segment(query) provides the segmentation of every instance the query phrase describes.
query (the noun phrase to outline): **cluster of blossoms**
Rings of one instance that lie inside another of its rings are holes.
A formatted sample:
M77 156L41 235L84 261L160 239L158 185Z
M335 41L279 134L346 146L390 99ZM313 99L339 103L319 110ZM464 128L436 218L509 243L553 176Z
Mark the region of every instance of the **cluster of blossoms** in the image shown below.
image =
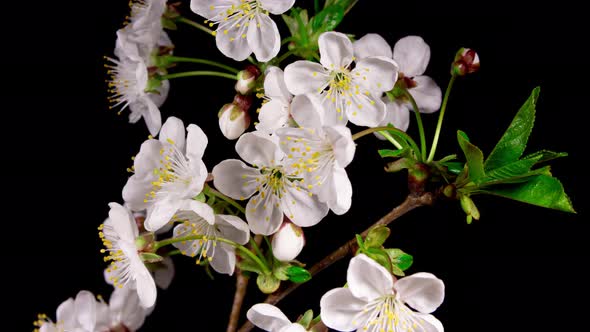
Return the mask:
M317 61L299 60L280 68L276 58L282 45L279 30L269 15L282 15L294 5L295 0L192 0L189 8L206 19L207 27L189 23L211 32L221 53L237 61L245 60L253 53L256 59L244 70L231 73L196 72L235 79L236 98L218 112L220 129L228 139L237 139L235 149L240 159L227 159L210 168L202 161L209 141L205 132L196 124L186 125L181 119L169 116L163 124L159 108L167 97L170 78L190 75L168 75L169 61L189 59L171 56L173 45L163 28L175 22L188 22L165 0L137 0L131 2L131 14L126 25L118 31L114 58L107 58L112 107L130 110L130 123L143 118L151 135L142 143L130 169L131 174L122 190L123 203L110 203L109 216L99 229L106 261L111 262L105 271L106 281L116 287L108 304L85 291L59 306L55 323L42 314L35 324L41 331L133 331L139 328L156 303L157 286L166 289L174 276L173 253L188 256L222 274L232 275L236 271L247 270L246 261L257 266L249 269L272 281L266 292L276 290L281 281L293 280L290 268L306 271L296 259L306 244L302 229L319 224L331 211L338 216L347 213L352 206L353 188L346 169L354 160L356 145L349 124L372 128L391 126L402 132L408 128L410 111L431 113L440 109L442 92L434 80L424 74L430 58L430 48L421 37L413 36L404 37L392 47L379 35L369 34L354 42L344 33L327 31L317 35ZM398 280L372 257L360 254L350 261L346 287L331 290L321 298L321 319L326 326L341 331L443 331L442 324L430 315L444 299L444 283L429 273L418 273ZM268 331L307 331L310 326L301 322L292 323L278 308L268 304L256 304L246 314L252 323ZM461 73L470 72L477 55L466 49L455 61ZM253 93L262 99L255 130L249 132ZM269 256L259 252L260 240L266 237ZM200 59L189 60L223 68L227 66Z

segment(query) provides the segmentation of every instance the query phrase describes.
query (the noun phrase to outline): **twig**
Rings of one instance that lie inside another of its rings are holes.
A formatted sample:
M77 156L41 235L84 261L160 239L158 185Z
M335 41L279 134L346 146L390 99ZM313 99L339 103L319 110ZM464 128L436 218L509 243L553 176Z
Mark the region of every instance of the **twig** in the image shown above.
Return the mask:
M434 201L434 196L428 192L418 196L411 194L398 206L385 215L362 233L361 234L364 238L372 227L383 225L387 225L413 209L421 206L432 205ZM315 275L332 264L349 255L353 255L357 249L357 242L355 237L324 258L309 269L312 276ZM291 283L287 286L280 289L266 298L265 303L276 304L302 284ZM248 320L237 332L250 332L254 326Z

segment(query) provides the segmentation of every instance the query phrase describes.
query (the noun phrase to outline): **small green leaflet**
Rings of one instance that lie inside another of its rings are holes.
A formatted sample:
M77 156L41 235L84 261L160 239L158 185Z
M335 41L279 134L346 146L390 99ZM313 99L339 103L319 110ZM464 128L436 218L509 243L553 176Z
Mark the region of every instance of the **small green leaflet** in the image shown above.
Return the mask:
M476 182L484 177L484 173L483 154L481 150L470 142L468 137L463 131L457 131L457 138L460 146L463 151L467 161L465 165L467 171L469 175L469 179L474 182Z

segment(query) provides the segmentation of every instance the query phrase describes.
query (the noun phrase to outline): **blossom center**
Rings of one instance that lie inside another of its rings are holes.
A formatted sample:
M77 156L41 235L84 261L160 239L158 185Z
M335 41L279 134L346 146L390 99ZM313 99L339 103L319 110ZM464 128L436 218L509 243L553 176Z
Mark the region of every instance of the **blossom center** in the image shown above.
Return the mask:
M188 160L183 153L178 147L173 140L168 139L166 145L159 150L161 158L159 161L160 166L154 169L153 173L157 180L152 182L152 190L146 194L145 203L154 200L162 199L168 195L181 193L190 186L193 181L192 173Z
M197 257L196 263L200 265L203 260L212 261L217 245L217 239L220 233L218 228L214 225L209 224L206 220L192 212L186 211L179 211L174 217L174 221L183 221L184 231L181 236L190 236L195 235L203 238L192 241L190 245L191 257ZM186 249L181 252L184 255L188 255ZM186 245L186 241L182 241L181 244Z
M238 5L234 4L229 5L211 5L209 9L212 11L215 10L219 10L218 14L213 19L204 21L211 27L218 23L218 29L212 34L215 35L220 32L227 36L235 28L242 32L230 37L229 40L231 42L239 38L245 39L247 36L243 29L248 27L252 24L251 20L254 20L257 15L267 15L270 13L263 8L259 0L239 0L242 2ZM255 27L260 28L260 23L257 22Z
M362 328L358 331L385 332L410 331L423 330L425 321L415 315L413 311L408 308L396 295L386 295L368 303L362 311L357 316L353 322L354 325L362 324ZM363 317L364 322L357 321Z
M144 91L147 86L148 81L147 68L144 74L138 66L142 65L138 62L116 60L108 57L103 58L109 62L104 65L107 70L107 74L111 77L107 79L108 89L108 93L111 95L107 97L110 109L123 105L119 113L120 113L130 105L128 104L135 102L139 95Z

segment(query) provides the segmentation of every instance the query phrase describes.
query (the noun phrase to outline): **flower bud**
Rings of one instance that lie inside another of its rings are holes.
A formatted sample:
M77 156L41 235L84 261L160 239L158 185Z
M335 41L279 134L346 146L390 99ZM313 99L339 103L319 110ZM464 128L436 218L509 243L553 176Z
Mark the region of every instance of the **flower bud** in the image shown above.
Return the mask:
M458 76L463 76L474 73L478 71L480 67L480 62L478 54L474 50L467 48L461 48L457 53L451 69L451 74Z
M235 85L235 91L243 95L246 95L251 93L255 87L257 78L260 76L260 70L256 66L250 65L241 71L237 75L237 81Z
M249 110L253 103L253 97L244 95L236 94L234 98L233 104L237 105L241 109L246 111Z
M465 195L461 195L460 199L460 203L463 210L466 214L467 215L466 219L468 224L472 224L471 223L473 219L478 220L480 219L480 213L477 207L473 201L472 202L471 198Z
M229 139L232 140L239 138L250 125L250 117L247 111L243 109L234 103L230 104L227 104L222 107L218 114L219 118L219 126L224 136Z
M305 244L305 240L303 232L301 228L288 221L285 221L277 233L274 234L272 241L272 248L274 256L281 261L291 261L295 259L301 251Z

